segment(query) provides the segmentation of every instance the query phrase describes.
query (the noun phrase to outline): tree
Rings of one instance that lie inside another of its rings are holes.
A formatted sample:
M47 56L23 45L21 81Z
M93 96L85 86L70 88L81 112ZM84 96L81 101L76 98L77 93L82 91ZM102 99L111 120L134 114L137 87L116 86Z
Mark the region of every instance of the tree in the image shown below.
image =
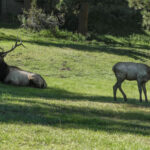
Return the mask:
M32 7L36 8L37 6L37 0L31 0L31 7Z
M30 9L32 7L36 7L37 3L37 0L24 0L24 7L26 11Z
M66 19L65 26L69 29L77 31L82 34L85 35L87 34L88 30L88 17L89 3L91 3L91 1L89 0L62 0L61 3L61 7L63 12L64 10L65 17Z
M78 28L78 32L84 35L86 35L88 31L88 4L89 6L88 2L81 2L80 6L81 4L80 9L79 15Z
M31 7L31 0L25 0L24 3L25 10L29 10Z

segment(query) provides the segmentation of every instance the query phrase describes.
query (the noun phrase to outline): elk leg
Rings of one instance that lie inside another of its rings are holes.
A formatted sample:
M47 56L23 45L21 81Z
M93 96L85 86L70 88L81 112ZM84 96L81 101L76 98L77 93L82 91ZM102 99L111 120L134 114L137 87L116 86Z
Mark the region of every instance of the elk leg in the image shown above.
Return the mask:
M114 99L116 102L116 94L118 87L120 90L121 86L121 83L125 80L117 80L116 84L113 86ZM126 96L122 89L121 90L122 92L121 93L123 94L124 98L124 100Z
M116 101L116 94L118 86L118 80L115 85L113 87L114 101Z
M144 93L145 97L145 101L148 102L147 97L147 93L145 85L145 83L143 83L142 86Z
M127 101L126 95L122 89L121 84L119 88L119 89L123 96L124 97L124 101Z
M140 102L142 102L142 91L141 82L138 81L138 86L140 97Z

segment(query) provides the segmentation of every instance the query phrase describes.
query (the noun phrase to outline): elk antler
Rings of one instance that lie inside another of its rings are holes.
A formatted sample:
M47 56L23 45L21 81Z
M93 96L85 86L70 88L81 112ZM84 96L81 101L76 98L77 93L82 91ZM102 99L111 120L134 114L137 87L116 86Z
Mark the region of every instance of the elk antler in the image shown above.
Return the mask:
M4 52L4 48L0 47L0 48L2 51L3 52Z
M14 46L11 46L13 47L9 50L3 53L5 54L5 55L12 51L17 47L23 45L21 46L25 47L20 39L20 43L18 45L18 38Z
M1 53L0 51L0 56L3 57L5 57L8 53L12 51L17 47L23 45L21 46L25 47L20 39L20 43L18 45L18 37L17 39L14 46L11 46L13 47L9 50L5 52L3 48L1 46L0 48L2 51Z

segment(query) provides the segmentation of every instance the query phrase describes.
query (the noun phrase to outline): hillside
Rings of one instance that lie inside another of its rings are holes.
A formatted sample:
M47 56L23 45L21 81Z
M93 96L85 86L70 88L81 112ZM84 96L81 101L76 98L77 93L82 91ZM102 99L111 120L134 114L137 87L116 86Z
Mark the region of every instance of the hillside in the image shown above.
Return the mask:
M23 87L18 87L1 84L0 87L1 92L0 97L0 148L12 150L31 150L37 149L44 150L48 149L59 150L99 150L105 149L126 150L150 149L150 83L147 84L148 95L149 103L139 103L139 95L136 82L124 82L123 87L128 98L128 102L124 102L120 93L117 93L118 98L117 102L113 102L112 88L116 80L111 68L116 62L123 61L142 62L150 65L150 38L148 34L138 35L131 35L127 37L116 37L108 35L101 35L98 42L94 40L90 41L77 42L63 39L50 38L41 33L34 33L22 29L0 28L0 46L6 50L10 49L16 40L17 34L21 38L26 48L20 47L6 57L6 61L9 65L13 65L29 71L41 74L45 79L48 85L48 89L38 89Z

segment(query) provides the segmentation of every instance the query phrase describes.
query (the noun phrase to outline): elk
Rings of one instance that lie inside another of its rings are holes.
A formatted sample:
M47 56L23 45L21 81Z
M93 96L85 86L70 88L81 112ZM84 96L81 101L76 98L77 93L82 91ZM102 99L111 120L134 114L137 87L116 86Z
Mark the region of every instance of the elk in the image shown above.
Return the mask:
M31 72L25 71L17 67L13 66L9 66L9 65L5 63L4 59L7 54L11 52L16 48L21 45L24 46L21 40L19 44L17 40L14 46L9 50L5 52L4 51L4 50L0 47L3 51L1 52L0 53L0 81L4 83L9 84L20 86L26 86L40 88L46 88L47 86L47 85L44 79L38 74L33 73Z
M150 80L150 67L148 65L140 63L126 62L119 62L114 65L112 69L114 71L117 81L113 87L113 93L115 102L116 100L116 94L118 87L124 98L124 101L127 101L127 99L126 95L123 90L122 91L121 85L124 80L128 80L131 81L136 80L137 82L139 93L140 102L142 102L142 90L144 93L145 97L145 101L148 102L147 97L147 93L146 86L145 86L147 81Z

